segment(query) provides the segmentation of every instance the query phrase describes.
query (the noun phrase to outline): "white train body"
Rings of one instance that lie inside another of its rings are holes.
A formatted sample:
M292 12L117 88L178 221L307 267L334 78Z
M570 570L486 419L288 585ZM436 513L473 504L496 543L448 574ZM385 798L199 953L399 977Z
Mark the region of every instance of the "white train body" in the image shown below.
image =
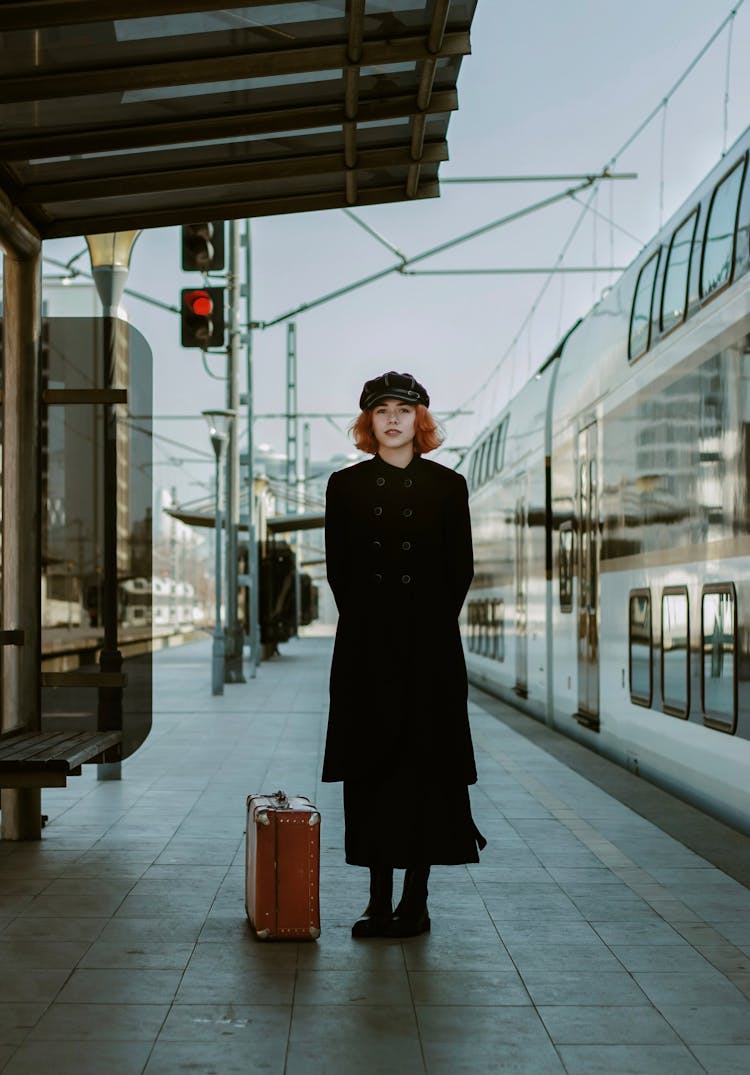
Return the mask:
M468 453L461 468L470 483L476 574L462 618L470 680L750 833L750 197L747 132L601 301L577 326Z

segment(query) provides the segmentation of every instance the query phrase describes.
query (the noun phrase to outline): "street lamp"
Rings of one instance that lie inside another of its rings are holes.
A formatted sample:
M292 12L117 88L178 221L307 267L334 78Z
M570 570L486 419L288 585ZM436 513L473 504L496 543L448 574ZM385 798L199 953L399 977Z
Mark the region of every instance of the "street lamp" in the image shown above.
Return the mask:
M89 251L95 285L104 309L104 317L116 317L129 272L132 250L136 240L140 234L140 230L90 235L85 236Z
M224 682L225 640L222 623L221 607L222 601L222 482L221 482L224 458L235 414L234 410L206 410L201 413L206 420L216 460L215 490L216 494L215 531L215 627L213 635L212 656L212 695L223 695Z
M100 656L101 673L120 673L122 669L122 655L118 648L117 459L117 417L114 403L104 402L103 486L103 563L102 618L104 631L103 646ZM103 307L103 390L111 390L116 384L118 309L128 275L132 250L140 230L86 235L95 285ZM99 687L98 730L122 730L122 687ZM119 762L98 764L97 775L100 780L120 780L121 766Z

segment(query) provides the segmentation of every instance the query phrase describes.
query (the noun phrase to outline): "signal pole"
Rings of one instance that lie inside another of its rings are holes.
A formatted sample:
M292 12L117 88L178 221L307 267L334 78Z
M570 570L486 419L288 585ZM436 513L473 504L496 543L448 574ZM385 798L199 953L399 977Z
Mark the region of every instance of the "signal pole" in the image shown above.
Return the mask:
M255 502L254 473L254 410L252 344L253 340L252 303L252 272L251 221L246 218L243 239L245 251L245 318L246 326L245 347L247 386L246 404L247 410L247 465L246 478L248 502L247 512L250 653L250 676L255 679L261 654L259 615L259 556Z
M233 422L230 427L226 465L227 510L226 514L227 532L226 578L227 577L225 683L245 683L242 666L243 650L243 633L238 617L238 537L240 518L240 458L238 428L239 423ZM239 221L231 220L229 226L228 293L229 327L227 351L227 410L235 414L239 412L240 399L239 382L239 353L241 340L240 321L240 238Z

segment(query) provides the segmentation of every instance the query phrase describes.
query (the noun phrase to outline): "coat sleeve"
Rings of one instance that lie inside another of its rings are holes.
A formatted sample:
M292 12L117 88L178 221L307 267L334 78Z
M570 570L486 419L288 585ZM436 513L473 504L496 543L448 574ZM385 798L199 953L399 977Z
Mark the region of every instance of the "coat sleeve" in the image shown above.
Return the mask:
M345 526L346 518L346 511L338 472L329 477L326 494L325 529L326 570L328 581L334 596L338 610L342 611L347 585L347 546Z
M474 563L471 524L468 499L468 490L465 479L460 476L460 481L456 482L449 504L446 520L446 534L449 572L455 615L459 615L474 574Z

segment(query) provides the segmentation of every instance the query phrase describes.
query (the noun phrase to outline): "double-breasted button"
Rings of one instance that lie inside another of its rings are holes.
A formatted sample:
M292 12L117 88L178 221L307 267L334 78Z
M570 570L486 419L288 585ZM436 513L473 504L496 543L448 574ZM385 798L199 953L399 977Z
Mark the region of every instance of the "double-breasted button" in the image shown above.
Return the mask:
M380 506L375 506L373 509L373 514L376 516L381 516L384 509Z
M407 574L403 574L405 575L402 575L401 580L403 584L409 584L411 581L411 576Z
M403 541L401 545L402 550L405 551L409 551L411 548L411 543L408 541Z
M410 488L413 484L413 480L409 478L405 478L403 484L405 488Z
M383 577L381 573L374 573L373 576L373 581L377 584L378 584L382 583L383 579Z
M413 512L411 508L404 508L402 512L403 517L408 518L412 516Z
M381 476L377 477L376 482L377 486L381 487L385 485L385 478Z
M383 548L382 547L382 543L377 540L372 541L372 546L373 550L378 551Z

